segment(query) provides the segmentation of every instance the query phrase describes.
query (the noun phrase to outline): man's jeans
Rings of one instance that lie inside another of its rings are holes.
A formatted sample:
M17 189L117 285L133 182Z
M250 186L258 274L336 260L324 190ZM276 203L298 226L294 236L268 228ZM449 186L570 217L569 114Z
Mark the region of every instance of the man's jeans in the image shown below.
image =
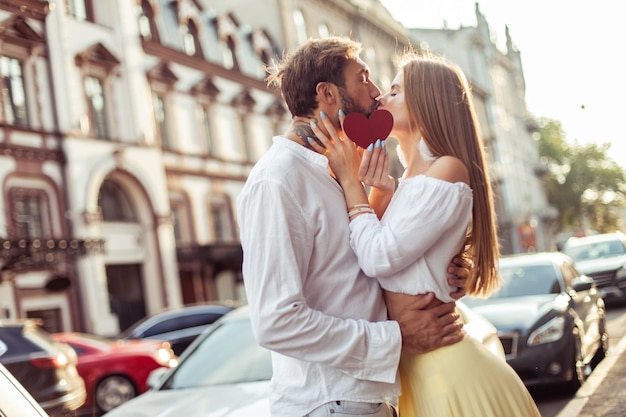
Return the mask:
M388 403L370 403L346 401L332 401L334 402L327 403L319 407L304 417L353 417L357 416L370 417L397 417L397 414L394 408Z

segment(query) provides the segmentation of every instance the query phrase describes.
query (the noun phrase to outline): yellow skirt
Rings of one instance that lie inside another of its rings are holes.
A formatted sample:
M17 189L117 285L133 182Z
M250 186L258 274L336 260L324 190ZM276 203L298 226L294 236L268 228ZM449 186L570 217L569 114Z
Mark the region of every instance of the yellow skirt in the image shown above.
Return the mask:
M461 342L425 354L415 355L402 354L400 365L400 373L403 392L398 401L399 417L541 417L532 397L515 371L501 358L492 353L476 340L466 336Z

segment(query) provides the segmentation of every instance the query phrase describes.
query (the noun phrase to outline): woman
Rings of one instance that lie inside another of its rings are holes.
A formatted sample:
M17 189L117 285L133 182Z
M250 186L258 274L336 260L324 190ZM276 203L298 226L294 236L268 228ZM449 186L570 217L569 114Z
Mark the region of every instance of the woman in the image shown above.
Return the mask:
M310 140L311 146L328 157L330 166L344 191L350 219L351 244L365 273L378 279L384 289L388 311L392 319L417 294L435 292L437 303L451 301L446 272L447 260L463 249L474 265L465 288L468 295L487 296L498 287L497 260L499 255L491 187L468 82L458 67L438 56L419 56L408 52L389 92L380 99L381 108L390 111L395 119L391 135L397 138L405 171L396 191L386 171L387 155L381 142L369 146L362 159L354 144L337 136L323 114L322 121L330 134L330 139L312 122L312 127L325 148ZM400 364L402 394L399 400L400 417L437 417L452 416L490 417L540 416L537 408L523 383L511 367L475 340L467 336L461 342L419 356L403 353ZM368 201L362 181L369 185L375 185Z

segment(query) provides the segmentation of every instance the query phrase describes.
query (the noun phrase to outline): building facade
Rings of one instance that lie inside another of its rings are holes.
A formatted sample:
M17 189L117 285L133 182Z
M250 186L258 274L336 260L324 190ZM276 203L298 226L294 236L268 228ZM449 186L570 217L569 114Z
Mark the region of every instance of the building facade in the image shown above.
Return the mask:
M309 37L353 34L368 40L365 53L380 86L388 86L394 74L393 55L407 45L408 33L376 2L324 1L274 2L274 14L264 1L262 12L276 21L259 18L258 2L171 0L0 0L0 68L2 75L0 126L0 181L2 185L0 235L0 316L5 317L39 317L50 331L79 330L111 337L149 313L184 304L245 299L241 274L242 257L233 204L252 166L270 145L272 136L283 131L290 118L279 94L266 86L264 65ZM367 10L368 6L384 11L383 18Z
M220 13L195 1L120 0L112 1L68 0L64 1L4 0L0 3L0 66L2 73L2 100L0 154L2 265L0 307L3 317L42 317L48 330L82 330L110 337L144 316L168 307L198 302L236 300L243 298L240 268L242 255L233 213L234 202L251 166L270 144L271 136L282 130L288 118L280 96L266 87L263 64L276 55L277 45L263 28L244 27L232 13Z
M396 73L395 58L408 46L428 42L430 49L450 56L462 66L472 82L478 110L494 167L500 229L506 253L523 251L519 238L522 225L531 226L537 250L548 244L543 228L550 215L536 172L537 160L523 98L523 77L519 52L500 53L490 44L486 22L456 31L409 31L391 17L378 0L135 0L0 0L0 220L0 317L39 317L50 331L78 330L112 337L138 319L165 308L195 303L245 301L241 273L242 251L239 243L234 202L252 166L271 144L271 138L285 129L290 117L279 94L266 86L264 66L309 38L333 35L353 36L364 44L363 58L371 67L373 80L385 91ZM392 175L401 175L397 164Z

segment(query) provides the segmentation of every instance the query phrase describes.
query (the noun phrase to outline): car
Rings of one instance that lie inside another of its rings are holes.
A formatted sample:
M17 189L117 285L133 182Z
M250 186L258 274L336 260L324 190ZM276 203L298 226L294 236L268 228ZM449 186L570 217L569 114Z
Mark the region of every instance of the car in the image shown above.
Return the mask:
M605 355L608 349L608 337L605 314L605 304L594 283L593 279L577 271L573 260L561 252L544 252L529 254L501 256L498 267L502 285L496 292L485 298L467 296L463 298L465 304L494 324L504 347L507 361L520 377L527 387L550 385L559 385L567 390L575 391L586 380L592 369Z
M0 362L21 384L51 417L63 416L76 410L85 402L86 396L85 385L76 368L77 358L72 348L66 344L55 341L50 334L41 328L39 319L21 319L9 320L1 319L0 324Z
M181 357L178 367L168 370L160 369L153 371L150 377L152 389L105 414L104 417L173 417L177 416L194 417L216 416L227 417L243 416L269 417L269 384L272 374L271 356L269 351L259 346L253 336L248 307L242 306L217 321L215 325L193 342ZM488 344L488 348L505 360L502 347L497 337L496 328L464 307L460 315L470 320L469 334Z
M571 237L563 245L561 251L571 257L576 263L580 271L593 278L607 304L613 302L626 302L626 236L620 232L616 232L580 237Z
M209 304L198 304L196 305L189 305L177 308L168 309L147 317L137 322L121 333L117 338L124 340L147 339L160 340L169 342L175 354L179 357L193 340L223 315L233 310L232 306Z
M77 332L67 332L65 333L53 333L52 337L56 340L67 344L73 348L77 355L77 368L78 372L84 380L87 394L85 403L77 410L77 414L97 415L106 412L144 392L148 389L147 382L148 375L155 369L163 367L168 368L176 366L178 360L169 343L164 341L150 340L110 340L94 335Z
M5 417L50 417L41 407L29 393L1 363L0 365L0 416ZM4 346L0 344L0 355Z

